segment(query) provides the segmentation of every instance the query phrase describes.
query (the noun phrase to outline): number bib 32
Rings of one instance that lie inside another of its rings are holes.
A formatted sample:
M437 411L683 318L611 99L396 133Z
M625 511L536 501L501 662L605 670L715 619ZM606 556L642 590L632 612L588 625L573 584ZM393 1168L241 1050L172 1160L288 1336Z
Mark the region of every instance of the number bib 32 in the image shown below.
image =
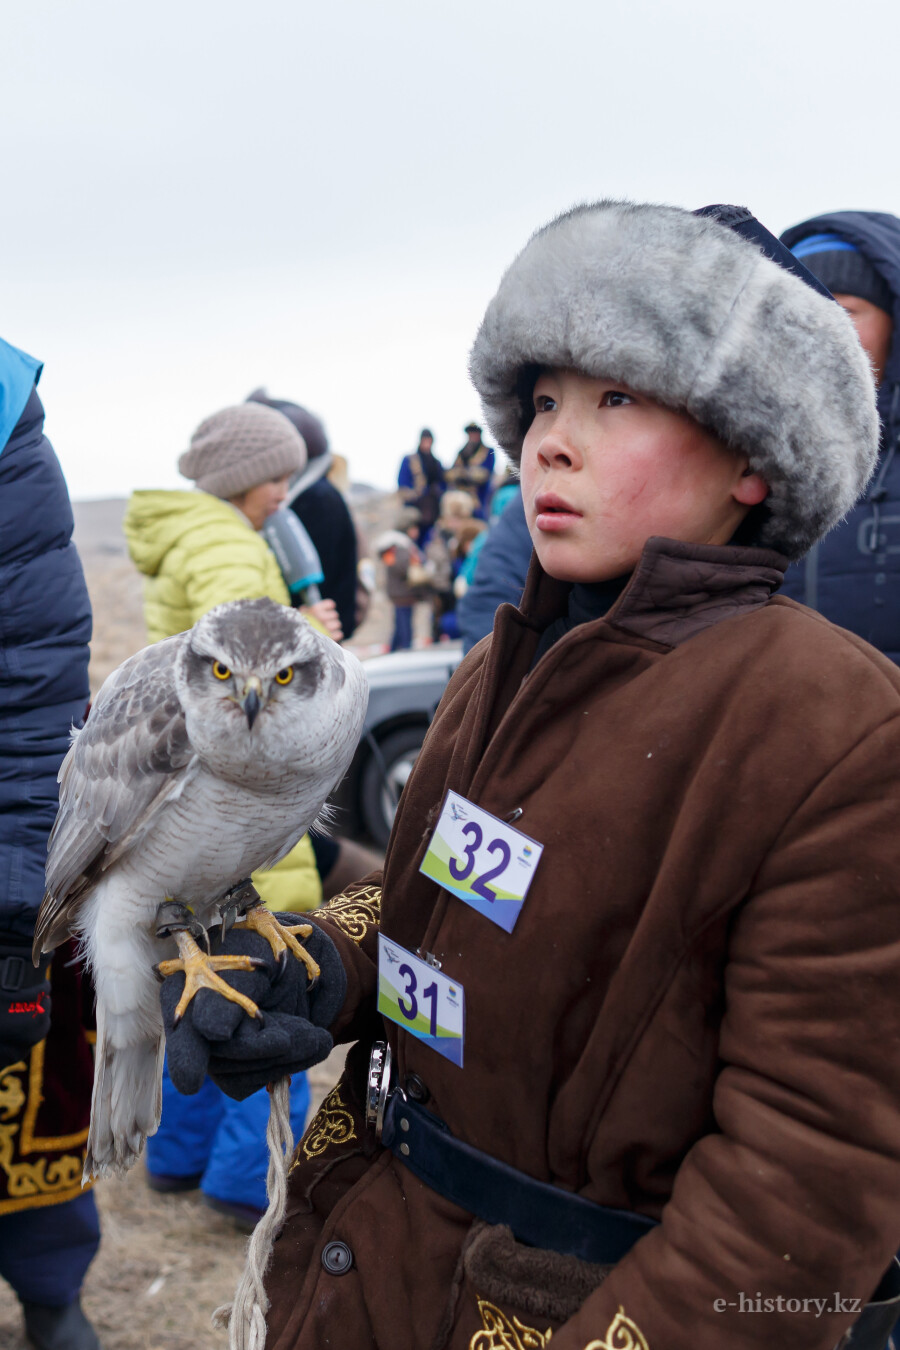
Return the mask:
M419 870L508 932L513 930L542 853L544 846L450 790Z
M378 1011L460 1067L463 1063L464 1029L464 992L463 987L379 932L378 937Z

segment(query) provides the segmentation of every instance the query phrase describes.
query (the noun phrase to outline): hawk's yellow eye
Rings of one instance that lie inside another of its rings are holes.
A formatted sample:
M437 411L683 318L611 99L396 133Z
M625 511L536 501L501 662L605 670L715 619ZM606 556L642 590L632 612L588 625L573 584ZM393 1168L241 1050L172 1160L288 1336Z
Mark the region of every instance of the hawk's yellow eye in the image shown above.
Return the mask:
M276 683L280 685L286 685L290 683L293 678L294 670L291 665L277 672L275 676Z
M215 677L220 680L228 680L231 676L231 670L220 661L215 661L212 666L212 670Z

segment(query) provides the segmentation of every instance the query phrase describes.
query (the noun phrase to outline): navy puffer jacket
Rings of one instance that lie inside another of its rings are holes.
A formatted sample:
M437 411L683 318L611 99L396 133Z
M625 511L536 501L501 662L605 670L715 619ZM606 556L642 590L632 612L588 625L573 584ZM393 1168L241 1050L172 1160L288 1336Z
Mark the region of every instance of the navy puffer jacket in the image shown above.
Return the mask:
M855 245L886 281L893 295L894 337L878 395L883 434L878 465L864 497L843 522L815 546L803 561L789 569L781 592L818 610L833 622L863 637L900 665L900 219L890 214L871 212L840 212L813 218L784 232L781 239L791 249L809 234L837 233Z
M88 645L91 635L91 611L81 563L72 540L73 518L66 485L53 449L43 433L44 411L33 386L10 435L0 447L0 934L30 940L43 893L47 840L58 806L57 772L68 747L70 726L82 724L88 698ZM3 386L4 345L0 343L0 412L16 394Z

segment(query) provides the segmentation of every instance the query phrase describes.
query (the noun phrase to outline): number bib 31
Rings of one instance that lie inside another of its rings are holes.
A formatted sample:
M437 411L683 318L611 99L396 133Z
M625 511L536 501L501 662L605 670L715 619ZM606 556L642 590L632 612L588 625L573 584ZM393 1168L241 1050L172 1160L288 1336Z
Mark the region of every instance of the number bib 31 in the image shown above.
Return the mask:
M463 1063L464 1029L464 991L461 985L446 976L396 943L378 933L378 1011L460 1067Z
M508 932L514 929L544 846L450 790L419 870Z

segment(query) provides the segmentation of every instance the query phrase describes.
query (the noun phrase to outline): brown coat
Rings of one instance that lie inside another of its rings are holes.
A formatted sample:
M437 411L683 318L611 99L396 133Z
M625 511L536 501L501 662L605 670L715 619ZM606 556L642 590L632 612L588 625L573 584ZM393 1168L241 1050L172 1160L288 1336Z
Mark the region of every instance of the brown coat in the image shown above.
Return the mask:
M321 911L348 965L349 990L337 1034L353 1041L348 1070L299 1145L287 1221L272 1269L269 1350L526 1350L552 1343L552 1350L749 1350L754 1347L831 1350L853 1318L849 1312L738 1312L739 1297L867 1299L900 1239L900 671L863 642L773 592L784 560L763 550L708 548L651 539L633 579L607 616L569 631L528 674L540 630L564 609L566 589L533 567L522 609L502 608L493 633L457 670L404 793L386 862L380 924L402 946L431 950L466 989L465 1067L461 1070L389 1023L400 1080L418 1074L430 1092L429 1104L461 1138L522 1170L599 1202L663 1218L611 1272L512 1244L503 1230L485 1228L424 1186L367 1136L358 1110L369 1044L384 1028L374 1009L378 878ZM417 872L448 787L502 818L521 807L518 826L546 847L515 932L501 930ZM353 1270L329 1275L320 1258L335 1239L353 1249Z

